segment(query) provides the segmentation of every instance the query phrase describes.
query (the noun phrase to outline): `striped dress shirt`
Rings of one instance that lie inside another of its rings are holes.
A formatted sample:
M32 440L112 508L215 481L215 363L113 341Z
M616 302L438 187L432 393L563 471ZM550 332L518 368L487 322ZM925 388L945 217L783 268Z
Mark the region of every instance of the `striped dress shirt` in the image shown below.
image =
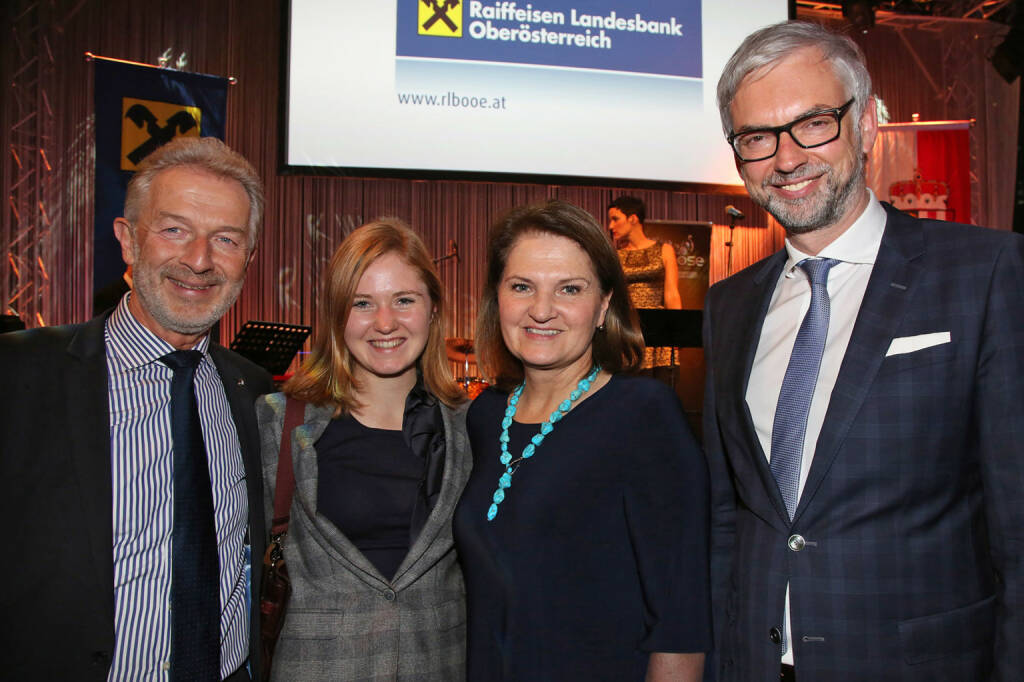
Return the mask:
M171 642L170 594L171 582L172 491L172 447L170 404L170 390L173 371L158 359L175 349L144 327L129 312L126 295L108 320L105 332L109 398L113 500L113 551L116 642L108 680L165 680L169 677ZM195 389L207 453L212 488L219 563L219 588L221 611L221 678L237 670L247 660L249 631L246 576L245 539L248 517L245 475L236 428L218 372L207 352L209 340L206 336L193 348L204 354L195 376Z

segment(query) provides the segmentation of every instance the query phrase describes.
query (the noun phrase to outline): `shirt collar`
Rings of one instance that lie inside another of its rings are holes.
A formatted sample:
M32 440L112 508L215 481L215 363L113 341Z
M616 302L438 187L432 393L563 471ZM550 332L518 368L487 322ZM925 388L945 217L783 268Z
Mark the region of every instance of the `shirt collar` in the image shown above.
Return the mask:
M158 361L163 356L177 349L156 335L135 318L129 309L128 302L133 293L129 292L120 302L106 322L106 336L108 353L114 356L120 363L129 368L136 368ZM209 334L203 336L192 350L203 352L204 360L208 360Z
M848 263L873 265L879 250L887 218L885 211L871 189L867 189L870 196L865 209L849 228L814 257L819 258L831 258ZM787 236L785 246L788 256L784 270L785 277L792 277L797 264L803 260L813 257L795 248Z

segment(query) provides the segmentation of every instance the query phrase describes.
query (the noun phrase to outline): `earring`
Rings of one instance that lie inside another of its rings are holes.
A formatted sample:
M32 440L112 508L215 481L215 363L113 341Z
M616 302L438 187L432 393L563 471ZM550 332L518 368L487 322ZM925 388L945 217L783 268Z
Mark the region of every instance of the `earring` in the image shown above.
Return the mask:
M605 323L602 322L601 324L596 327L598 328L596 328L598 332L604 332L606 331L606 327Z

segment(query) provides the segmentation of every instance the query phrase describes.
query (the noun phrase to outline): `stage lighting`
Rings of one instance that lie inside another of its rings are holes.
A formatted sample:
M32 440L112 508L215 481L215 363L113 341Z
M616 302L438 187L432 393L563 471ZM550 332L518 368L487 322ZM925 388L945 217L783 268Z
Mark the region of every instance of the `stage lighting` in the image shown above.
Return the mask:
M875 20L874 11L874 3L870 0L843 0L842 5L842 15L857 29L864 33L874 26Z

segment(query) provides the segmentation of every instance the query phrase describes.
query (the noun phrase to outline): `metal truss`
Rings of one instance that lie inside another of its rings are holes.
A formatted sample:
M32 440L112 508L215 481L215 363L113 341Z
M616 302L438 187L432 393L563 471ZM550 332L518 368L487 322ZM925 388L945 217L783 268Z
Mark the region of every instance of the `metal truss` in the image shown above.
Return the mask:
M963 13L959 15L962 18L972 18L988 20L998 13L1012 5L1013 0L988 0L981 2L977 2L977 0L966 0L968 1L955 3L955 4L963 6Z
M47 24L49 19L47 5L39 2L24 2L12 12L7 60L12 72L4 84L7 90L4 100L7 150L4 172L8 193L1 231L4 265L0 286L5 312L19 315L28 326L44 326L49 318L48 293L51 286L52 216L49 182L53 169L50 160L53 155L47 144L48 132L54 116L45 83L47 72L55 67Z
M0 292L3 313L18 315L31 328L87 316L83 281L67 269L68 256L81 260L60 233L68 229L66 201L68 179L64 165L70 153L81 156L85 151L63 139L60 116L55 115L54 104L60 102L58 64L62 57L62 30L88 0L16 0L6 9L8 21L5 25L7 33L1 41L4 94L0 101L4 155L1 173L5 207L0 216Z
M979 38L964 31L945 31L942 42L942 68L946 84L943 95L947 110L958 116L969 115L972 119L981 116L987 106L984 100L984 80L978 77L977 65L963 56L977 50L977 45L971 43ZM971 216L957 217L962 222L976 222L983 210L983 193L980 179L983 173L980 151L983 135L975 124L969 128L969 177Z

